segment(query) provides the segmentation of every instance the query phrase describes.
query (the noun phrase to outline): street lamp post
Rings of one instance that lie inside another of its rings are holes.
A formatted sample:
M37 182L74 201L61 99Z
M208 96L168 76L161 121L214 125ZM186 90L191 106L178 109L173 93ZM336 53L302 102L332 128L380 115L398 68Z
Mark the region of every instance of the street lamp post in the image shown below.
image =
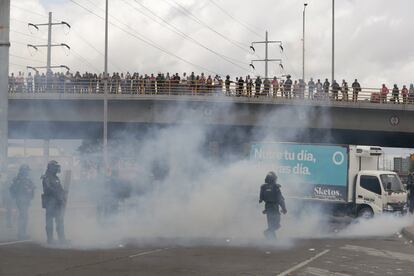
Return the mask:
M333 80L335 79L335 0L332 0L332 77L331 81L333 84Z
M303 57L302 64L302 80L305 81L305 17L306 13L305 13L307 5L309 4L305 3L304 2L303 15L303 30L302 45L303 43L302 52L302 59Z
M0 0L0 172L6 171L7 167L7 156L8 138L8 87L9 65L10 32L10 0Z
M108 7L108 0L106 0L105 19L105 49L104 72L104 80L105 78L104 87L104 107L103 130L103 153L104 165L105 173L108 168L108 150L107 146L108 132L108 101L107 97L108 93Z

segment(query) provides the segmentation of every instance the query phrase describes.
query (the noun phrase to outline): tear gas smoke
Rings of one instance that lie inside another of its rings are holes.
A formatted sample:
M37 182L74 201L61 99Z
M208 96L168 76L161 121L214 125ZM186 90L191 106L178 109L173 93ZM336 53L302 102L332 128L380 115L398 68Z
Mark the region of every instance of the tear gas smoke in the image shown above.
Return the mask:
M117 143L111 146L111 167L119 167L119 179L131 185L131 195L123 201L119 210L112 210L99 215L96 206L105 201L105 186L101 177L104 173L102 168L98 169L96 177L82 180L76 185L72 185L67 206L65 224L67 237L71 240L74 247L81 248L112 247L126 240L153 244L167 242L186 245L224 243L232 245L266 245L262 232L266 227L266 219L258 202L259 187L263 183L266 173L275 168L254 164L248 160L248 154L234 154L230 157L212 158L205 150L210 145L209 134L214 127L205 124L205 118L193 109L183 106L179 114L169 114L173 117L185 115L189 119L183 124L156 129L138 138L133 134L126 132L117 134ZM268 126L265 132L257 130L256 141L294 141L308 138L309 121L319 117L322 124L329 125L329 116L325 116L311 107L294 105L280 108L276 111L265 115L259 125ZM288 216L282 216L282 227L278 233L278 246L289 246L296 238L317 238L332 235L327 224L326 215L322 209L310 209L287 197ZM384 230L377 234L391 234L408 223L407 219L383 217L351 225L347 229L340 232L340 236L345 237L364 235L370 235L380 228ZM44 215L38 200L32 204L29 232L35 241L44 242ZM284 195L297 194L299 190L293 176L288 183L281 183ZM271 129L281 121L288 122L289 127L282 132ZM95 153L88 156L84 154L84 158L99 161ZM329 133L320 142L331 141ZM386 228L381 226L390 225L390 219L395 227ZM229 111L232 107L230 103L228 107L221 107ZM221 109L222 114L232 114ZM244 147L238 146L240 152ZM222 155L220 148L218 155ZM39 185L38 197L41 189Z

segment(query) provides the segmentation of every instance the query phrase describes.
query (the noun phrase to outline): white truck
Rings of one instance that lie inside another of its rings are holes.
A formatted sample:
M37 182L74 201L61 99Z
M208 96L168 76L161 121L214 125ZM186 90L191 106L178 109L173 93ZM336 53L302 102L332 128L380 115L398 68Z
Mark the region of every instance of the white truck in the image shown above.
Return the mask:
M255 143L251 144L250 157L251 161L262 169L275 171L278 177L278 182L282 184L286 197L307 200L324 205L337 214L338 213L355 216L369 217L386 212L407 213L407 193L396 172L378 170L380 157L383 153L382 147L347 145L302 144L292 143Z

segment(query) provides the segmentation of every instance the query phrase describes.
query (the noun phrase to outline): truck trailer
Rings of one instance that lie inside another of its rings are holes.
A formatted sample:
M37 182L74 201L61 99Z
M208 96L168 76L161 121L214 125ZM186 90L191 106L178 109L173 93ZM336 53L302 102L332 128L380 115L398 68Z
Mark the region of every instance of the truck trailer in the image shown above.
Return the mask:
M384 153L382 147L372 146L341 145L307 144L262 142L251 144L250 159L260 169L271 170L275 172L287 198L302 200L324 206L333 213L362 217L370 217L383 213L399 213L403 214L407 212L407 193L399 177L395 172L379 170L380 158Z

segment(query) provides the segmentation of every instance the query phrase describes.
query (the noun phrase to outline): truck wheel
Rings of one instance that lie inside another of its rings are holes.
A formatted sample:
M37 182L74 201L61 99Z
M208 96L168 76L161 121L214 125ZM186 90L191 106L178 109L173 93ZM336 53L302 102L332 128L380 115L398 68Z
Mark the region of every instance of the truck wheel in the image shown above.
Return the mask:
M373 217L374 215L374 214L371 208L369 207L364 207L360 209L358 213L358 217L361 218L368 219Z

